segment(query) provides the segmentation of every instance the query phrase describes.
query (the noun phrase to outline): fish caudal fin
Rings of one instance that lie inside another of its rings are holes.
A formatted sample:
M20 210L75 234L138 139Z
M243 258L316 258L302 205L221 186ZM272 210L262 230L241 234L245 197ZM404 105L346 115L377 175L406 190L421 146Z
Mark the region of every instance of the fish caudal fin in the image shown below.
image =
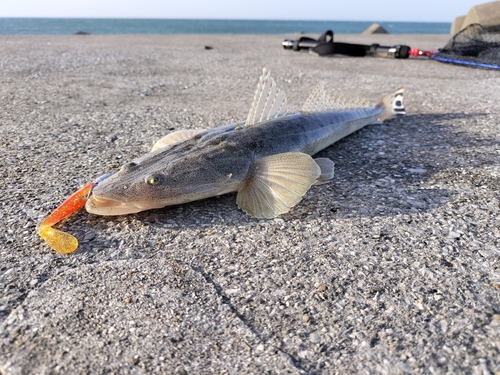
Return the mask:
M378 119L381 121L401 116L406 115L406 113L403 102L403 96L404 88L398 88L395 92L391 94L384 97L377 105L379 107L383 107L384 110Z

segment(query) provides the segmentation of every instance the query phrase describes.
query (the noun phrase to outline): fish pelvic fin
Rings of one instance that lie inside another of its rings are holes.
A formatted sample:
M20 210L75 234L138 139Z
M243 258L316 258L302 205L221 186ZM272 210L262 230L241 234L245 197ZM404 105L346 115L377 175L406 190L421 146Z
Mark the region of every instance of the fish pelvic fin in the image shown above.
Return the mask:
M334 176L334 168L335 164L334 163L331 159L325 158L316 158L314 160L318 166L319 166L321 171L320 175L314 185L320 185L328 183Z
M356 109L365 107L369 107L369 103L362 99L350 99L340 96L334 96L327 94L323 83L319 82L314 88L302 107L300 112L306 113L310 113L349 109Z
M283 116L287 114L287 100L285 94L278 88L274 79L270 76L270 72L268 69L264 68L257 87L251 107L246 120L245 126L250 126L279 117Z
M164 147L192 138L198 134L206 130L207 129L190 129L186 130L181 130L175 131L163 137L154 144L150 152L152 152Z
M237 198L237 203L239 207L252 216L259 218L273 218L288 211L300 201L302 197L317 180L321 173L321 168L308 154L297 152L289 152L268 156L257 160L252 167L247 178L238 191Z
M377 105L379 107L383 107L383 111L378 120L383 121L389 119L406 115L405 106L404 108L403 98L404 88L399 88L393 93L384 97Z

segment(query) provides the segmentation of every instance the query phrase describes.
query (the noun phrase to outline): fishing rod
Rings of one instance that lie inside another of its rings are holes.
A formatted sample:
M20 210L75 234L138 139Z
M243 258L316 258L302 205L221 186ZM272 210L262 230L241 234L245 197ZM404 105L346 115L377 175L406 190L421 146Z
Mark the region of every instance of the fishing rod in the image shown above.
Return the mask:
M302 37L297 40L286 39L282 43L283 49L292 49L296 51L307 50L320 56L336 54L340 54L358 57L367 56L388 58L403 59L410 57L430 57L434 55L436 51L428 51L410 47L406 45L382 46L378 44L365 45L359 44L336 42L333 41L333 31L329 30L317 39L306 37Z

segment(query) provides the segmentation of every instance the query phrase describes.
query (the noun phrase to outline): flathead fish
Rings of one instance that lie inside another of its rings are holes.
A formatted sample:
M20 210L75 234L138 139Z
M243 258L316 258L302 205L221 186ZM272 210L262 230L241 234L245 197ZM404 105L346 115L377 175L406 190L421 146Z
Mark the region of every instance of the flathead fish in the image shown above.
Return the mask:
M121 215L188 202L237 191L236 201L239 207L252 216L259 218L273 218L288 211L298 203L311 186L328 182L334 176L334 162L326 158L311 158L314 154L367 125L382 120L405 114L403 103L403 89L399 89L373 106L358 102L349 102L330 97L321 83L316 86L299 112L289 112L285 95L278 88L268 70L264 69L259 81L256 93L246 121L223 126L209 130L182 130L171 133L158 141L149 153L122 166L118 172L98 184L93 190L85 206L88 212L99 215Z

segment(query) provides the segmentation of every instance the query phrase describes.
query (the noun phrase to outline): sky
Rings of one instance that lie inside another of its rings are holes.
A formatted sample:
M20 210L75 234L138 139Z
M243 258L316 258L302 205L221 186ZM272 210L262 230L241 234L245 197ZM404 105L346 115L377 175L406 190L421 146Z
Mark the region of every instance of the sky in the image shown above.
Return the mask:
M403 21L426 22L451 22L458 16L465 15L471 7L489 1L473 0L301 0L216 0L212 1L196 0L0 0L0 17L95 18L183 18L206 19L260 19L283 20L317 20L340 21Z

